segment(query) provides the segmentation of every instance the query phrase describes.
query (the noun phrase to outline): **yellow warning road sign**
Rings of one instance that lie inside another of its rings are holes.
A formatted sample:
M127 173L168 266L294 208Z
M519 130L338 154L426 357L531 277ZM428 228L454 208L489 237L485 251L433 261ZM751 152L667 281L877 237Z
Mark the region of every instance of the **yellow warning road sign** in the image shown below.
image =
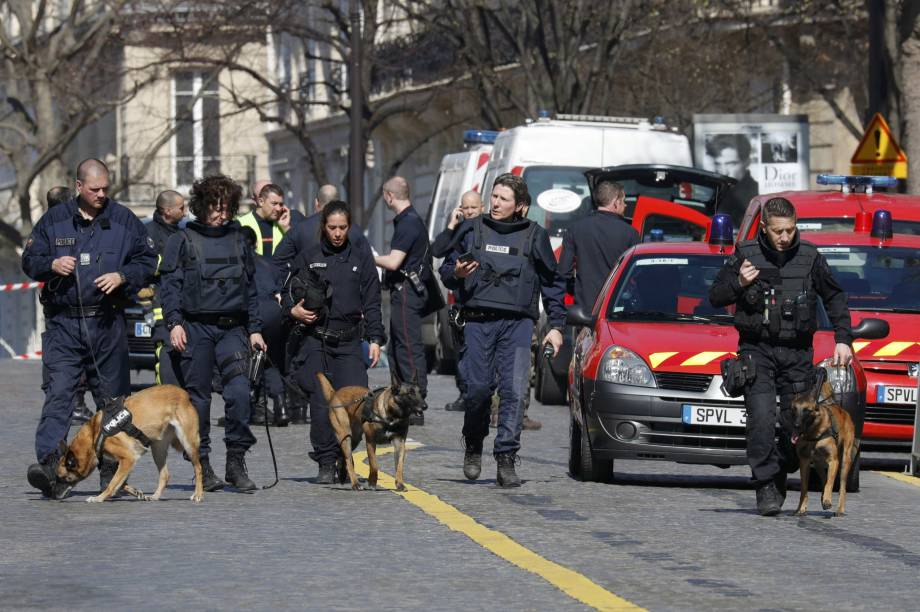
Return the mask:
M893 176L897 178L907 178L908 170L908 161L907 156L895 139L887 123L880 114L876 113L866 130L851 160L851 174L858 175Z

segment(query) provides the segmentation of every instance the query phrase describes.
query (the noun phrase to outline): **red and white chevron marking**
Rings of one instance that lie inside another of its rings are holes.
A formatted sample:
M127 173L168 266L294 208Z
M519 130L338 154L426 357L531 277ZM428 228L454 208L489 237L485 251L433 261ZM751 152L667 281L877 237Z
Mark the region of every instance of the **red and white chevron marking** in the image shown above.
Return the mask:
M22 360L40 360L42 357L42 351L35 351L37 352L32 352L14 356L13 359Z
M24 283L12 283L0 284L0 292L7 292L27 290L42 288L44 284L43 282L26 282Z

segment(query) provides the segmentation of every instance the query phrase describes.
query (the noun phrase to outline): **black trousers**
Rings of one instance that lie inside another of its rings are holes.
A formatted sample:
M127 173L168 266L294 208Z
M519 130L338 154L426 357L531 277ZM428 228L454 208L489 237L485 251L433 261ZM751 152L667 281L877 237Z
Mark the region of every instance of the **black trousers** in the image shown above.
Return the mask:
M739 346L739 355L750 354L754 360L756 372L755 380L745 389L747 456L755 486L770 483L782 470L793 472L799 465L791 443L794 421L791 404L794 395L811 387L814 382L813 347L795 348L771 345L763 342L755 343L742 342ZM777 443L776 426L778 419L780 426L779 443ZM779 412L777 412L777 396L779 396Z
M425 304L425 295L419 295L407 282L390 290L390 341L389 348L390 366L402 381L408 382L417 381L424 398L427 394L427 365L422 337L422 314Z
M306 336L300 346L300 350L292 363L294 379L309 399L311 420L310 439L313 451L308 454L314 460L321 465L335 462L341 453L338 441L330 421L328 404L320 389L316 374L323 371L335 390L347 386L368 386L368 378L361 347L361 340L357 339L334 346L322 342L314 336Z

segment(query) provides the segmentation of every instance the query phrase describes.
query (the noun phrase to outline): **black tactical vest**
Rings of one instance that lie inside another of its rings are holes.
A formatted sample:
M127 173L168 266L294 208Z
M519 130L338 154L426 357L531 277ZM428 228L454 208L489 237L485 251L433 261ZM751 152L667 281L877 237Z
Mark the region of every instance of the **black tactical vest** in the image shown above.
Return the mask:
M472 253L480 265L475 272L464 280L464 294L472 296L464 302L464 306L473 309L497 310L517 313L534 318L538 314L539 279L530 256L537 225L531 221L514 222L521 229L502 234L489 226L492 220L479 217L474 221Z
M761 272L756 281L746 288L737 303L734 323L742 338L755 339L768 339L783 342L798 342L809 343L817 328L817 296L811 274L818 252L812 243L799 241L796 254L781 267L777 267L764 255L758 240L746 240L737 245L736 255L740 259L749 261Z
M190 314L242 313L247 311L248 299L248 286L243 256L242 238L239 231L231 228L227 233L221 236L205 236L191 229L180 230L186 239L186 255L183 264L184 277L181 310Z

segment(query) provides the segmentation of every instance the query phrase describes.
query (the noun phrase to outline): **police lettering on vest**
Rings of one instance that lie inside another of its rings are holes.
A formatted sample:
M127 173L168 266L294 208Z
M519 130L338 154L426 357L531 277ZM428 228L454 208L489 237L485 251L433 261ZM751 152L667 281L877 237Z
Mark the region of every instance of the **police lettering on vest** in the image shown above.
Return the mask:
M473 221L473 240L472 251L475 258L480 264L477 270L464 280L461 290L461 302L467 307L473 309L489 309L513 312L532 317L537 310L540 284L536 271L530 259L536 227L533 221L497 222L488 217L479 217Z
M818 255L816 247L808 242L800 241L794 256L781 267L777 267L763 253L756 239L739 243L736 254L742 261L746 259L760 271L757 279L747 287L738 302L734 320L734 324L742 336L765 337L780 341L790 341L800 339L810 339L817 329L817 296L812 277L812 270Z

